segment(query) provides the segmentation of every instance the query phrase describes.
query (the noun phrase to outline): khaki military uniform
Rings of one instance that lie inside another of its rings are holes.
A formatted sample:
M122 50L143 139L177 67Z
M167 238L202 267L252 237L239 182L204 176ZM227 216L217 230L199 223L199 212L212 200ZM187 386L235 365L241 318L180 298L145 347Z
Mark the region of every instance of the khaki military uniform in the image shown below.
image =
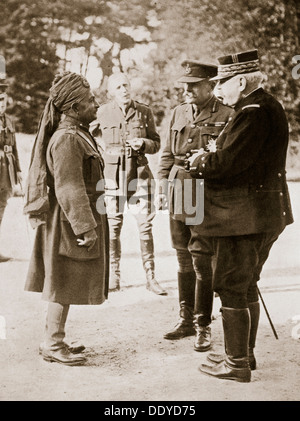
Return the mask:
M152 222L155 215L153 196L155 188L153 175L148 164L146 154L153 154L158 152L160 148L160 137L157 132L152 111L147 105L132 100L124 115L114 100L99 107L97 119L98 129L93 130L102 149L105 163L106 201L110 232L111 266L111 289L119 288L121 248L120 238L123 221L124 210L126 203L136 218L139 230L141 250L144 268L153 278L154 264L154 249L152 231ZM126 141L135 138L143 138L144 143L141 149L136 151L129 146Z
M202 221L191 223L188 219L195 216L187 211L186 202L195 202L194 198L199 192L201 185L196 183L184 167L184 161L187 153L203 148L217 148L221 146L216 141L219 135L225 127L232 115L232 110L219 102L216 98L212 97L198 114L194 115L194 109L191 104L183 103L175 108L170 122L169 131L165 147L162 153L158 171L158 175L161 191L168 195L170 215L170 226L172 245L176 250L179 266L179 280L187 274L189 278L180 283L183 289L182 296L187 297L188 306L193 308L198 317L198 322L205 327L211 323L212 300L211 245L209 240L199 235L197 227ZM195 298L195 288L191 279L195 277L194 270L201 281L198 285ZM201 202L196 207L203 206L203 198ZM189 283L189 287L184 288Z

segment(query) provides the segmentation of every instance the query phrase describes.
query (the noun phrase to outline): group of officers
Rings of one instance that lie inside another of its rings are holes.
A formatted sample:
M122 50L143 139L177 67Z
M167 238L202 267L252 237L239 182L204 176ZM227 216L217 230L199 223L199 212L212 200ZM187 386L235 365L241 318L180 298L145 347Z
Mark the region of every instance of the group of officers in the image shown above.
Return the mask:
M220 57L218 66L193 60L182 62L183 74L178 81L184 85L186 101L173 110L167 137L160 156L155 187L146 155L160 151L160 137L157 132L152 110L148 106L133 99L129 79L124 73L114 73L107 80L108 103L98 105L85 78L70 71L55 77L39 126L33 149L27 182L25 211L37 231L25 289L42 293L45 300L49 301L44 341L39 348L44 360L70 365L85 363L84 346L70 347L65 341L65 325L70 304L102 304L108 296L108 290L115 291L121 289L121 235L125 206L132 210L138 225L142 260L145 271L147 290L159 295L168 295L156 279L152 227L155 209L169 209L171 241L177 257L178 273L179 322L163 337L171 341L194 335L194 350L204 352L211 348L211 326L214 291L220 296L224 338L224 354L208 354L209 363L199 366L201 372L219 378L248 383L256 366L254 351L260 311L257 282L272 245L286 225L293 222L285 171L288 142L288 124L285 113L279 102L262 88L263 76L260 69L257 49ZM204 214L202 220L191 223L191 214L186 212L186 195L197 196L200 184L203 191ZM105 194L105 212L99 212L96 199ZM105 180L105 190L99 192L99 180Z

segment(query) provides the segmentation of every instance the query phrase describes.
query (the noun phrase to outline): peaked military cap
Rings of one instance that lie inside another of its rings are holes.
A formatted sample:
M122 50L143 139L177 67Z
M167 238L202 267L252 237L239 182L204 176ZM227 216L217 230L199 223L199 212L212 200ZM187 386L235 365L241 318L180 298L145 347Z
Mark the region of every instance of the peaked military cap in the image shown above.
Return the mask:
M239 74L243 74L258 71L260 70L258 54L258 50L250 50L244 52L223 56L218 58L219 63L217 76L210 79L213 80L219 80L228 78Z
M185 60L180 64L184 69L184 73L178 80L178 82L187 83L194 83L217 75L217 66L215 65L204 63L194 60Z

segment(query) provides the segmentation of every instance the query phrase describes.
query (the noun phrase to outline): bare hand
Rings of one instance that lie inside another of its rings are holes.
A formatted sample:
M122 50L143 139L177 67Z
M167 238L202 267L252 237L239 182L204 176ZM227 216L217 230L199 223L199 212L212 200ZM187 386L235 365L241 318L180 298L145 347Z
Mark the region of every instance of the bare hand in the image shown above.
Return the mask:
M90 251L94 246L98 237L96 233L95 229L93 229L83 234L84 239L78 239L77 238L78 246L83 247L88 247L88 251Z
M144 143L144 142L143 138L134 138L126 141L132 148L133 149L137 151L140 150Z

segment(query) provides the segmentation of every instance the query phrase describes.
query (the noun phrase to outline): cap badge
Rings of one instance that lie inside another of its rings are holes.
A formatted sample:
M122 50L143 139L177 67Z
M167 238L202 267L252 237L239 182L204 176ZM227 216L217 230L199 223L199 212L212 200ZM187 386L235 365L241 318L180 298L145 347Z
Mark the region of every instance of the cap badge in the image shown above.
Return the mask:
M185 73L188 74L189 74L193 71L192 70L189 64L187 64L185 69Z

